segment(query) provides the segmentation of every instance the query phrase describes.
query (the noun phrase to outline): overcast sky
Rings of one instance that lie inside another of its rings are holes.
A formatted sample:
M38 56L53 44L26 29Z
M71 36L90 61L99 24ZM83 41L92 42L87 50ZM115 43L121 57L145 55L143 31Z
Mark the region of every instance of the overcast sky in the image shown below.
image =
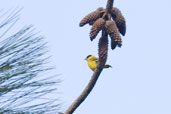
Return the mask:
M125 17L127 22L127 27L126 36L122 37L123 41L123 45L122 48L116 48L116 50L111 50L109 44L108 59L107 63L108 63L114 67L111 69L105 69L102 73L95 87L83 104L81 104L74 114L171 114L171 37L171 0L115 0L114 6L119 8ZM78 26L80 21L84 16L100 7L105 7L107 0L68 0L67 2L64 0L21 0L0 0L0 7L6 10L17 7L23 7L20 17L21 19L17 26L21 26L33 24L41 34L45 36L52 56L51 61L52 61L51 65L56 66L56 74L60 74L60 77L63 81L59 87L60 99L63 103L62 112L74 101L84 88L90 79L93 72L89 69L85 60L86 56L90 54L97 56L97 47L99 35L92 43L89 38L90 25L81 28Z

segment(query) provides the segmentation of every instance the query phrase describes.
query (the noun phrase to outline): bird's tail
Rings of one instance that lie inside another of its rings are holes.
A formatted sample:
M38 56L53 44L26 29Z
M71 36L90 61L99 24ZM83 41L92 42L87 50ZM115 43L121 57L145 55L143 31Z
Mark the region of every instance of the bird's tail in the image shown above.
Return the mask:
M103 67L106 68L110 68L111 67L112 69L112 66L107 64Z

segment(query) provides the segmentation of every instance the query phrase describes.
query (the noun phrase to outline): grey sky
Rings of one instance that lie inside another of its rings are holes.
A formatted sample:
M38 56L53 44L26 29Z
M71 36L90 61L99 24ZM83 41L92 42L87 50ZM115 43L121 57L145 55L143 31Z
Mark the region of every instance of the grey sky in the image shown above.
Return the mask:
M112 65L113 69L105 69L102 73L95 87L84 103L76 110L75 114L171 114L171 94L170 90L171 86L171 44L170 46L171 38L170 30L171 22L171 17L170 13L171 9L171 0L131 0L127 1L123 0L115 0L114 6L118 7L122 12L126 19L127 23L127 29L126 36L122 37L123 43L122 48L116 48L116 50L112 51L109 45L108 63ZM64 103L63 109L64 111L81 92L88 82L93 72L89 69L85 60L83 59L90 54L97 56L97 51L98 37L92 42L90 41L89 36L90 26L88 25L80 28L78 25L81 19L86 15L99 7L106 7L106 0L71 0L66 2L65 0L30 0L26 1L22 0L1 0L0 8L7 10L12 7L22 7L24 8L21 13L21 18L19 27L26 24L33 24L40 32L40 34L44 35L49 43L50 54L52 55L52 65L56 65L56 73L61 75L63 81L59 89L61 93L61 99Z

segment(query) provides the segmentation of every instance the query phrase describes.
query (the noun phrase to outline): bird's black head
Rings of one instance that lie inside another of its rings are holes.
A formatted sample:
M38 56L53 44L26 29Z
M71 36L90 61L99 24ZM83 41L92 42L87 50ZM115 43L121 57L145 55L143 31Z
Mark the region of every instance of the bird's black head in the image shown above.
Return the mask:
M86 60L91 56L93 55L88 55L85 60Z

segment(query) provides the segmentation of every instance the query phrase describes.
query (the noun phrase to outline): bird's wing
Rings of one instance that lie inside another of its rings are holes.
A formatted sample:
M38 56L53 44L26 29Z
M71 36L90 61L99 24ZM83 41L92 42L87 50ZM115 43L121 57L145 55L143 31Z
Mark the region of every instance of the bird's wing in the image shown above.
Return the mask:
M92 57L92 61L95 61L97 63L98 62L98 58L94 57L93 59Z

